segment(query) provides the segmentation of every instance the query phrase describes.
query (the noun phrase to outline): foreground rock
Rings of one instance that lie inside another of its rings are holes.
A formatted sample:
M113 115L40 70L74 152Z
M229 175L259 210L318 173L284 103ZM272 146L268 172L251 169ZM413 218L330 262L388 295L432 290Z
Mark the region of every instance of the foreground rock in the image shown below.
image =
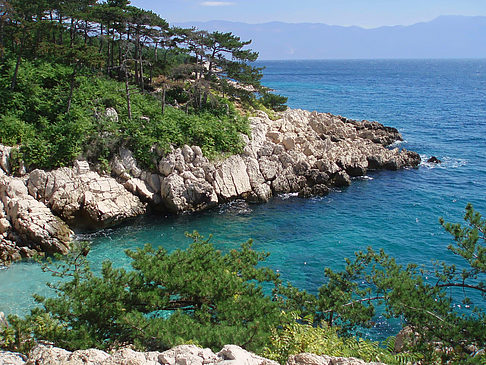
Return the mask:
M96 228L110 226L144 213L147 207L174 214L203 210L237 198L253 202L266 202L274 195L284 193L297 193L302 196L325 195L334 187L348 187L352 178L364 175L370 170L384 169L395 170L417 166L420 162L419 154L410 151L386 148L392 143L402 138L396 129L384 126L376 122L359 122L328 114L289 109L274 121L261 111L257 117L250 118L252 137L243 136L245 147L243 153L217 161L209 161L198 146L182 146L156 161L157 171L142 171L130 150L121 148L111 162L112 177L98 175L83 161L76 161L74 168L62 168L52 171L35 170L27 173L15 170L24 178L14 178L9 158L12 148L0 146L0 238L0 262L11 261L29 256L36 251L65 253L69 245L70 228Z
M227 345L215 355L210 349L204 349L191 345L182 345L164 352L137 352L127 348L119 350L110 354L100 350L90 349L71 352L51 346L38 345L31 351L26 361L21 355L8 352L0 352L0 364L53 365L61 364L70 365L156 365L160 364L169 365L201 365L205 364L234 365L279 365L277 362L260 357L234 345ZM352 358L343 358L324 356L319 356L311 354L302 354L289 357L288 365L379 365L379 363L367 363L361 360Z

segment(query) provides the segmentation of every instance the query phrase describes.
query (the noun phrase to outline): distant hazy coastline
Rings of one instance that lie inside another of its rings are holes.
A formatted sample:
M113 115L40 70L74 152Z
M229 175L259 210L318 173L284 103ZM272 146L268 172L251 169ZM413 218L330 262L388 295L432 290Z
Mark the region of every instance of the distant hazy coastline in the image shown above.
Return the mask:
M434 58L486 58L486 47L484 43L486 36L486 16L442 16L429 22L418 23L410 26L387 26L371 29L356 27L334 26L317 23L294 23L272 22L260 24L251 24L223 21L197 22L180 23L175 25L187 27L194 26L201 29L228 32L233 32L242 38L252 40L252 49L258 51L260 55L260 60L309 59L375 59L379 58L388 59L411 58L425 59Z

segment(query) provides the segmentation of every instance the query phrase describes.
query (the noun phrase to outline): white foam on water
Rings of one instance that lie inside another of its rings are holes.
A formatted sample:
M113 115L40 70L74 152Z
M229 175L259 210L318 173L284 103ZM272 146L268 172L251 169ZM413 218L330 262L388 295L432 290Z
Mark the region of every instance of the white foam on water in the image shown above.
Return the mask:
M453 169L460 168L467 165L469 161L467 159L453 158L445 156L446 157L438 157L439 160L441 160L441 163L430 163L426 161L432 156L424 155L420 155L422 161L419 166L431 169L437 168L442 169L446 169L450 168Z
M394 148L399 147L404 144L408 143L408 141L404 140L400 141L398 140L394 142L388 146L390 148Z
M232 214L236 215L241 214L248 214L253 212L249 205L246 201L242 200L236 200L231 202L230 202L220 206L219 210L219 214Z
M360 176L352 178L352 180L359 180L366 181L370 181L374 180L374 178L366 175L362 176Z
M279 194L278 197L283 200L286 200L292 197L297 197L298 195L298 193L286 193L284 194Z

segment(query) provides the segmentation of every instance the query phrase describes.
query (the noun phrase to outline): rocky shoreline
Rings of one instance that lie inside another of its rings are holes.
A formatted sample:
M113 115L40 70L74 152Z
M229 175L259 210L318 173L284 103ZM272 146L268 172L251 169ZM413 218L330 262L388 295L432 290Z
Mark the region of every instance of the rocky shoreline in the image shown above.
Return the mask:
M327 195L331 188L350 185L352 177L363 176L370 170L386 169L393 170L418 166L421 158L416 152L387 147L403 139L397 130L375 122L364 121L360 122L329 114L289 109L273 121L263 111L251 119L251 138L243 136L245 147L243 152L217 161L209 161L198 146L178 148L157 161L157 171L142 171L129 149L121 148L111 162L111 176L103 176L92 170L86 161L76 161L73 168L61 168L51 171L36 170L28 172L18 166L14 172L10 162L11 147L0 146L0 264L32 256L38 252L55 253L66 253L73 235L71 229L107 227L146 213L148 209L177 214L202 210L239 198L252 202L266 202L274 195L284 193L297 193L302 196ZM116 117L114 109L106 113Z
M193 345L181 345L164 352L136 352L129 348L124 348L110 354L96 349L80 350L71 352L55 347L43 345L38 345L30 352L28 357L15 353L0 351L0 364L19 365L135 365L201 365L205 364L210 365L279 365L279 363L256 355L234 345L227 345L215 355L210 349L203 349ZM304 353L290 356L286 364L291 365L385 365L377 362L370 363L354 358L332 357L324 355L320 356L314 354Z

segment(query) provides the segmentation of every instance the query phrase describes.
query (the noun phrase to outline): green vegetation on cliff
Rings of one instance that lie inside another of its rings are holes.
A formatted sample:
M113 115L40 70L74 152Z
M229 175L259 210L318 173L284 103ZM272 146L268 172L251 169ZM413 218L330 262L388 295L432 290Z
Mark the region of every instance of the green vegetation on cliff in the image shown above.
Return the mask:
M246 48L249 43L230 33L209 32L192 29L172 28L156 14L129 5L129 1L72 0L68 1L45 0L32 2L20 0L0 0L0 137L0 143L20 146L19 155L29 168L52 168L71 164L74 159L84 157L104 168L118 146L127 145L147 168L153 166L153 157L168 151L170 146L199 145L210 158L220 153L240 153L242 146L240 133L249 133L249 123L236 106L251 109L251 105L261 104L280 110L287 99L271 95L260 83L261 69L250 65L259 55ZM106 116L106 108L115 108L119 118Z
M97 276L90 270L85 256L89 249L83 244L54 265L45 264L45 268L66 279L54 285L57 296L50 298L35 297L42 307L34 309L25 319L9 316L10 326L0 332L0 345L11 350L25 351L38 340L46 340L66 349L95 347L105 349L133 343L139 349L164 350L181 343L192 343L218 349L229 342L283 362L289 355L306 351L331 355L356 356L369 360L391 363L405 363L419 359L424 363L478 363L485 360L486 318L484 310L486 265L486 220L469 205L464 216L468 226L440 223L454 236L454 243L447 248L465 261L461 268L442 262L436 263L436 272L427 272L413 264L404 267L382 252L367 251L357 253L354 261L348 259L346 268L339 272L325 269L324 283L317 294L311 294L281 282L278 274L261 265L268 254L254 252L250 241L225 254L215 249L213 245L196 234L192 235L194 242L188 250L169 253L161 248L156 250L151 247L127 252L132 261L132 270L116 269L109 260L103 264L102 276ZM400 354L393 339L387 340L383 348L371 342L353 338L364 327L372 326L372 320L378 315L399 319L411 329L400 342ZM463 296L447 290L460 287Z

